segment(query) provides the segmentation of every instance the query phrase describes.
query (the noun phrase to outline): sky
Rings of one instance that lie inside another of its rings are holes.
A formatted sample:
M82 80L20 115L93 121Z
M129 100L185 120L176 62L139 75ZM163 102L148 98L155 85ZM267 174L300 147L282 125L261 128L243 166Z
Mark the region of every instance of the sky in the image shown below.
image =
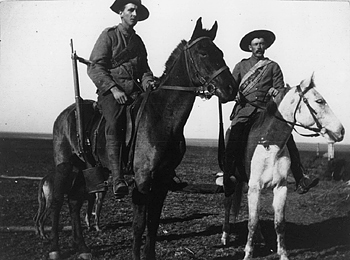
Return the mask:
M166 60L181 40L190 40L197 18L202 17L203 27L210 29L214 22L218 21L218 32L214 42L223 51L225 60L231 71L239 61L251 55L239 49L239 42L244 35L252 30L265 29L273 31L277 37L275 43L266 51L265 55L279 64L284 74L285 82L293 86L314 74L314 78L317 88L344 126L346 131L343 143L350 144L350 135L346 134L350 126L349 106L350 90L350 1L293 1L201 0L143 0L142 3L150 10L150 17L136 25L135 29L145 42L150 66L156 76L162 76ZM120 23L120 17L109 9L113 1L106 0L64 1L0 1L0 92L2 99L0 103L0 132L18 132L51 133L54 120L62 110L74 102L74 90L72 66L70 56L70 39L73 39L75 49L80 57L88 58L98 36L104 29ZM185 129L185 138L217 138L219 125L217 97L207 100L197 98ZM81 98L96 100L95 87L87 75L85 64L78 65ZM229 118L234 102L223 104L225 130L230 124ZM293 133L296 142L326 142L322 137L306 138ZM309 133L301 128L301 133Z

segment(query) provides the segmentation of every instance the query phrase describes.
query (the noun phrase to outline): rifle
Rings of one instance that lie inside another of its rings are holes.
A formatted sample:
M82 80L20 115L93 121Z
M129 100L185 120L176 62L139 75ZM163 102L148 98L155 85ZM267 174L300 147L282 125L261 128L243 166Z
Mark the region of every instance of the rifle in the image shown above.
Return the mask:
M78 76L77 61L78 61L87 65L91 64L92 62L83 58L79 57L73 47L73 41L72 38L70 43L71 47L71 55L73 71L74 84L76 112L76 123L78 146L78 154L84 158L86 168L82 171L85 179L87 192L92 193L103 192L107 191L107 183L105 179L104 171L100 164L97 163L91 152L90 145L89 137L84 135L82 105L82 99L80 96L79 81Z
M77 136L78 144L79 152L78 150L79 155L83 155L85 158L85 152L83 124L82 105L82 100L80 96L79 83L78 75L77 62L79 57L77 56L76 52L73 47L73 41L72 38L70 42L71 48L71 55L73 71L74 87L75 94L76 116L76 120Z

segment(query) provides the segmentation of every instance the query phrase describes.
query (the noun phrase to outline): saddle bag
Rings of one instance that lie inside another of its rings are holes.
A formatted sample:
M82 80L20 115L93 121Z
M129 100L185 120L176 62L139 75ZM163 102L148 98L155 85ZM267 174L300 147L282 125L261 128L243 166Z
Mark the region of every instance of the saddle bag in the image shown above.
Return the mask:
M108 177L108 173L107 175L104 169L104 168L100 166L95 166L97 167L94 167L83 170L83 174L85 179L86 188L88 193L92 193L103 192L107 191L108 187L108 181L107 183Z

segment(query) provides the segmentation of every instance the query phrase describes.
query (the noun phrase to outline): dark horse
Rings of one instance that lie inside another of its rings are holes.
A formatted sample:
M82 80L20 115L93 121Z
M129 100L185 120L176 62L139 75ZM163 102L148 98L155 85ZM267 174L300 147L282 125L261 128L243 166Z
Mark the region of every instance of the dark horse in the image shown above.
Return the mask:
M227 102L235 97L237 90L232 88L233 78L224 60L222 51L213 43L217 30L217 23L209 30L203 29L201 19L199 18L190 41L182 41L173 52L168 60L158 88L150 93L144 106L141 116L137 117L134 111L134 117L139 118L132 167L135 183L132 193L133 215L133 260L140 259L140 254L142 235L147 227L147 234L144 249L144 255L146 259L155 259L155 245L162 207L168 191L167 185L173 176L176 167L180 164L186 149L183 130L193 106L196 95L208 98L214 95L218 96L220 102ZM50 252L50 258L59 259L58 231L59 217L64 195L68 190L73 167L79 168L82 159L79 155L74 110L74 104L63 111L55 121L53 133L54 157L56 167L52 219L52 240ZM81 195L83 189L79 188L68 194L70 211L73 229L73 239L80 258L91 259L90 249L86 246L82 233L79 214L83 201ZM96 147L98 157L104 167L108 168L108 162L105 147L104 131L102 129L96 143L91 145ZM93 114L93 102L85 102L83 110L86 116Z

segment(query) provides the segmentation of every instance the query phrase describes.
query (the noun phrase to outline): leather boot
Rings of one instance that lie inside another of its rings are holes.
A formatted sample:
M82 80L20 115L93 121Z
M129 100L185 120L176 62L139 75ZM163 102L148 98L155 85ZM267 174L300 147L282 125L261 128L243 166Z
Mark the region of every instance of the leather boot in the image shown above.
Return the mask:
M168 190L175 192L176 191L180 191L184 189L188 184L187 182L183 182L176 174L175 170L171 170L170 172L169 170L169 174L171 178L170 180L170 178L167 180L165 185L167 186ZM177 181L175 179L176 177Z
M187 185L188 187L188 183L187 182L183 182L180 178L176 176L176 178L179 180L177 181L173 178L168 185L169 186L168 188L169 190L174 192L177 191L183 190Z
M107 135L106 138L106 146L108 155L109 165L109 169L111 170L112 176L112 180L113 192L116 198L119 199L125 197L128 193L128 187L127 183L124 178L124 175L122 169L122 142L117 140L116 136L111 135Z
M245 132L249 132L248 125L244 123L238 123L230 127L226 134L226 141L225 160L223 172L224 172L223 181L224 192L226 197L232 195L235 191L236 186L239 182L243 182L247 180L243 162L243 157L245 149L246 141Z
M316 186L319 182L319 178L313 178L305 175L299 182L297 185L296 190L299 194L304 194L310 190L312 188Z
M305 174L305 170L301 163L299 152L293 139L292 134L287 142L287 147L290 154L291 164L291 170L294 178L296 182L296 188L295 190L300 194L304 194L314 187L319 183L319 178L310 177Z

